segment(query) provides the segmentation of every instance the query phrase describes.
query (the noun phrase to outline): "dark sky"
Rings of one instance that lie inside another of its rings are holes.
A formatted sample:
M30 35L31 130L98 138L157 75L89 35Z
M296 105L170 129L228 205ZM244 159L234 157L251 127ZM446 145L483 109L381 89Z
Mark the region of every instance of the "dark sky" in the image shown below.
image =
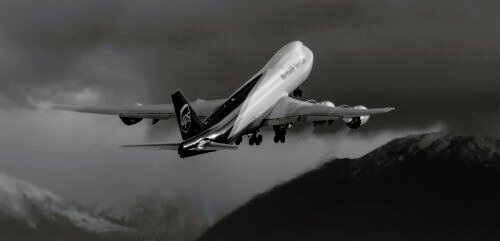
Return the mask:
M500 25L499 4L497 0L466 1L462 0L420 1L416 0L350 1L270 0L264 1L194 0L150 1L54 0L42 1L20 0L2 0L0 4L0 126L3 144L0 171L9 171L78 199L81 195L60 184L50 165L64 166L65 173L85 165L90 173L97 160L105 160L102 169L110 172L117 163L113 159L127 159L122 172L114 170L121 178L142 176L130 170L136 167L131 154L108 150L88 153L98 142L109 148L127 141L143 142L145 132L166 139L162 134L177 135L177 128L159 132L172 123L164 123L155 129L145 125L135 128L123 128L116 118L63 114L35 108L46 103L100 104L159 103L170 101L170 93L179 88L190 98L220 98L228 95L263 66L276 50L290 41L301 40L315 53L315 62L312 73L304 86L307 98L332 101L337 104L361 104L371 107L395 106L397 110L389 114L373 117L364 131L373 141L388 131L395 137L416 130L432 129L438 126L460 132L499 136L500 111L499 96L500 91L499 62ZM285 170L281 176L271 172L253 192L259 191L269 183L289 176L315 164L325 155L323 150L313 156L314 161ZM215 159L223 159L226 166L238 155L215 154L208 157L213 169L220 170ZM148 154L140 151L142 159L176 159L175 155L160 153ZM274 157L275 148L268 142L260 158ZM249 178L264 167L272 169L267 162L264 166L257 164L247 169ZM315 134L326 133L343 137L336 128L333 132L321 127ZM165 181L159 172L157 178L142 185L143 189L153 182ZM85 173L74 184L86 188ZM34 160L41 165L31 171L23 170L32 165ZM103 170L101 182L109 182L108 173ZM108 183L110 187L99 190L104 194L117 187ZM87 161L94 158L93 164L82 164L76 160ZM65 150L74 148L78 157ZM250 157L243 156L242 160L252 161ZM231 179L216 181L223 184ZM179 167L171 163L169 169ZM157 165L168 165L158 160Z
M61 101L71 93L90 88L99 92L100 101L105 103L158 102L170 102L169 93L180 87L191 98L219 98L227 95L260 68L277 49L291 40L301 40L315 52L315 66L306 84L307 96L318 100L329 99L338 104L362 104L370 106L395 106L399 111L384 119L385 124L409 127L443 121L457 129L498 130L499 100L499 33L500 29L499 2L495 0L469 1L446 0L442 1L308 1L304 0L239 2L226 0L206 1L122 1L7 1L0 4L1 93L7 106L24 105L31 99Z

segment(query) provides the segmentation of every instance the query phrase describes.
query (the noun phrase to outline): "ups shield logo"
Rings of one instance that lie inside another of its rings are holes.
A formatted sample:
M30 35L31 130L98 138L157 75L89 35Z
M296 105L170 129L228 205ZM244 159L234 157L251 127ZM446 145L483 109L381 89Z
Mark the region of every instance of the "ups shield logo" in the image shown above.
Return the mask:
M188 104L184 104L180 111L180 127L182 132L186 133L189 131L191 124L191 116L190 109Z

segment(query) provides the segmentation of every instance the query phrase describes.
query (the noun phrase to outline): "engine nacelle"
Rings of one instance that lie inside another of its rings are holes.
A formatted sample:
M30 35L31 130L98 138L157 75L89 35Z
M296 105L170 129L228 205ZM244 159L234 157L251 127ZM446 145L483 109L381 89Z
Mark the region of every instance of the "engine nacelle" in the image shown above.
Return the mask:
M330 101L324 101L320 102L317 104L330 107L335 107L334 103Z
M135 118L131 117L119 116L121 120L125 125L130 126L138 123L143 119L141 118ZM143 105L140 103L134 103L133 106L136 106L139 107ZM153 123L154 125L157 121Z
M343 118L343 120L346 124L348 126L353 129L356 129L365 124L366 124L369 119L370 116L368 115L364 116L363 116L351 118ZM368 109L364 106L359 105L352 108L356 109Z
M121 121L126 125L128 126L133 125L139 123L142 119L143 118L138 118L124 117L120 116Z

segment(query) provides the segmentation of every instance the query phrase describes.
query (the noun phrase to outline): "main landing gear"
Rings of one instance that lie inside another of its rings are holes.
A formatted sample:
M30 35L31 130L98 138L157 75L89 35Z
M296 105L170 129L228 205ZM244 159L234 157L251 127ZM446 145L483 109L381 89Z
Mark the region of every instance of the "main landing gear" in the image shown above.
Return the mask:
M260 145L260 143L261 143L263 139L262 135L257 135L257 132L253 132L250 138L249 139L249 143L250 145L257 144L255 145Z
M257 132L258 131L252 132L249 139L249 145L260 145L262 143L263 137L262 135L258 135ZM237 138L234 143L237 145L240 145L242 141L242 136L241 136Z
M283 143L285 142L285 138L287 129L287 125L274 125L273 128L275 132L274 141L276 143L280 142Z
M302 87L300 87L296 88L293 92L293 96L296 97L302 97L304 92Z
M291 127L293 125L289 124L285 124L281 125L274 125L273 127L274 133L275 131L274 142L276 143L280 142L283 143L285 142L287 129ZM258 145L262 144L263 136L259 134L258 135L256 130L249 135L249 145ZM236 139L234 143L237 145L241 144L242 140L242 136L241 136Z
M238 145L242 142L242 136L240 136L235 140L235 144Z

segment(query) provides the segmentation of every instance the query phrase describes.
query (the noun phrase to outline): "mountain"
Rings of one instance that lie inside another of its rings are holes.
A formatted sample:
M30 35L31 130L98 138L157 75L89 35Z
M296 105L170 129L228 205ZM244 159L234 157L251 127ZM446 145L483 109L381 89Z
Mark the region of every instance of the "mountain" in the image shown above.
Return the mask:
M107 238L115 237L129 234L134 232L134 230L124 226L116 224L106 219L97 216L83 210L65 201L60 197L53 193L22 180L0 173L0 241L7 240L58 240L71 238L71 240L103 240Z
M480 137L471 137L442 133L432 133L396 139L357 159L337 159L326 163L317 169L309 172L256 197L214 225L200 237L198 241L231 240L415 240L500 240L500 144L500 140Z
M96 209L95 213L99 216L138 230L138 235L141 239L148 240L163 240L180 241L193 240L206 230L210 221L202 209L202 203L198 202L196 198L184 196L180 194L168 198L157 192L152 192L144 194L130 197L114 202L102 205Z

